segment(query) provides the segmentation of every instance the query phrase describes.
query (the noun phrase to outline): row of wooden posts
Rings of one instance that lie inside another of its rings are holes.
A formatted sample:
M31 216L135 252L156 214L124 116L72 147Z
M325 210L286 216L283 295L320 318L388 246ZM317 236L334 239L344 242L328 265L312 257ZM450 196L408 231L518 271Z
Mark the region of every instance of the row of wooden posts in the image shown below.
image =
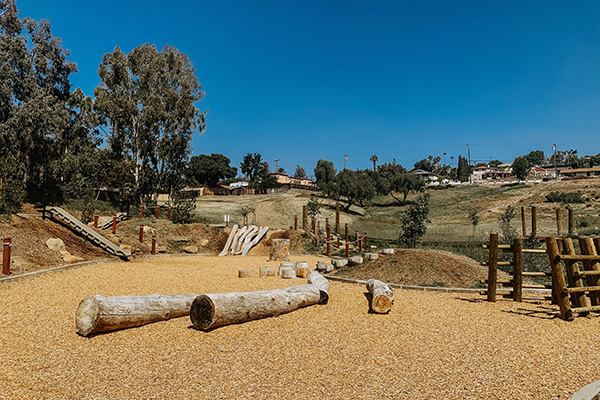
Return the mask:
M537 237L537 206L531 206L531 231L529 236ZM563 218L563 212L560 208L556 208L555 213L556 211L557 236L562 236L563 234L562 222ZM568 208L568 234L569 236L573 235L574 231L574 212L572 208ZM526 217L527 211L525 206L521 206L521 210L522 232L523 238L528 236L526 224Z
M553 304L558 304L562 318L566 320L572 320L574 313L584 314L593 311L600 311L600 257L597 253L600 249L600 238L580 238L579 243L581 255L576 254L575 248L571 238L559 237L548 237L544 238L546 249L523 249L522 238L515 238L512 245L498 245L498 234L491 233L489 245L484 247L489 248L487 301L494 302L497 294L512 295L513 301L523 301L523 289L537 289L545 287L540 285L523 284L523 277L544 276L552 276L551 295ZM547 254L551 268L551 273L539 272L523 272L522 255L525 253L540 254ZM513 266L512 285L512 291L497 291L497 266L508 265ZM513 257L511 262L498 262L498 251L512 252ZM580 261L583 265L583 271L579 266ZM565 269L567 277L565 280Z
M338 229L332 236L331 228L329 222L329 218L325 218L326 244L326 255L330 257L331 251L331 244L334 243L337 249L341 249L341 238ZM358 230L355 233L355 245L358 251L367 250L367 231L361 236ZM346 258L349 258L350 248L349 228L347 223L345 223L345 254ZM319 238L320 232L319 221L314 217L312 217L311 231ZM297 221L297 215L294 216L294 230L298 230ZM331 239L333 235L334 239Z

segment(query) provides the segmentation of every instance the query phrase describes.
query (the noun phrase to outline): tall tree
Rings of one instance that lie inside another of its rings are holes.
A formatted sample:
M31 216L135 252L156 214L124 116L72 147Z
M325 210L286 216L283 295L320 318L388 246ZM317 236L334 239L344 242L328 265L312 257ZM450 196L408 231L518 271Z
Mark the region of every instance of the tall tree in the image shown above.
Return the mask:
M325 196L330 197L334 197L335 187L335 183L336 171L332 162L320 159L317 163L314 169L314 173L316 184L319 189Z
M134 48L127 56L117 46L113 52L104 55L98 71L101 81L94 92L96 97L94 106L106 127L105 138L112 152L125 160L128 165L136 193L140 197L158 191L160 187L172 191L184 170L191 149L190 142L194 133L202 133L205 128L205 112L200 112L195 105L204 95L189 57L168 44L159 53L154 45L146 44Z
M376 171L376 164L378 160L378 156L376 155L371 155L370 160L372 163L373 161L373 171Z
M523 156L528 162L528 163L530 167L543 165L545 161L545 156L543 151L541 150L536 150L528 153L527 155Z
M192 156L189 162L186 172L187 177L195 180L197 183L204 184L210 187L214 186L221 180L234 178L237 172L237 168L230 166L230 159L223 155L216 153L212 153L210 156L203 154L196 156Z
M372 199L376 193L375 188L375 184L372 179L366 171L356 171L344 169L337 174L335 178L335 193L340 198L345 198L347 203L346 210L348 210L354 204L364 205Z
M530 167L528 160L524 157L516 157L512 164L512 171L513 175L517 177L517 179L521 180L525 180L529 173Z
M268 163L262 160L261 154L257 153L247 153L244 157L240 165L240 170L246 177L248 181L250 186L254 188L258 187L261 182L266 180L269 174L269 168Z
M469 180L470 172L470 167L465 157L459 156L457 171L457 177L461 182L465 182Z
M300 179L304 179L307 178L306 172L304 168L302 166L298 165L297 164L294 174L294 178Z
M15 0L0 0L0 147L5 153L13 155L18 166L17 175L27 189L30 197L38 197L42 189L55 187L58 180L56 162L61 155L60 149L67 140L70 116L68 105L71 86L68 76L77 70L76 65L66 59L70 52L62 47L61 40L52 35L49 21L43 20L38 22L30 18L20 19Z

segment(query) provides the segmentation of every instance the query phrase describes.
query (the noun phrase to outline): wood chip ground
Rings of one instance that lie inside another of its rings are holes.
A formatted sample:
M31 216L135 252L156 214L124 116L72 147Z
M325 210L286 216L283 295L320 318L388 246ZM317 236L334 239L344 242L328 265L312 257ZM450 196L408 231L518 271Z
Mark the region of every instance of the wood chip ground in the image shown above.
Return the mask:
M304 279L283 280L279 277L258 277L259 267L272 266L265 257L187 257L140 258L129 262L109 262L0 284L0 398L99 399L466 399L566 399L588 383L600 379L600 316L580 317L569 323L557 318L558 308L547 303L480 302L483 296L396 290L392 310L388 315L369 314L365 286L331 282L329 305L309 307L277 317L222 327L209 332L195 331L187 317L85 338L75 334L74 314L80 300L91 295L129 295L199 293L265 290L306 283ZM239 268L256 270L255 278L239 279L237 272ZM314 267L317 257L292 257L292 261L306 260Z

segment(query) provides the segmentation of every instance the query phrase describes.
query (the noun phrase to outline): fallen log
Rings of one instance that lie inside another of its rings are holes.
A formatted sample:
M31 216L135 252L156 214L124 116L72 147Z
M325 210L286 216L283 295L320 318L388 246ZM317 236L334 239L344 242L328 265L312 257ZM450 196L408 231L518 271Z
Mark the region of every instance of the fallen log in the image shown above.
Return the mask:
M233 241L229 250L230 250L230 253L233 254L235 247L236 249L237 243L240 238L248 229L247 225L239 229L233 239Z
M237 255L242 253L243 246L248 242L250 242L257 232L258 232L259 228L254 225L250 225L248 229L240 238L235 249L232 248L232 254Z
M299 286L294 286L287 288L254 292L234 293L205 294L197 296L193 301L190 310L190 319L195 328L201 330L207 330L226 325L240 323L291 312L299 308L317 304L320 298L320 290L314 285L308 284Z
M98 295L89 297L81 301L76 312L75 321L78 335L89 336L93 334L144 325L150 323L189 315L191 304L197 294L168 295L153 294L146 296L119 296L109 297Z
M314 285L319 289L320 293L320 298L318 304L323 305L328 304L329 294L329 281L324 277L317 272L315 270L309 274L308 279L308 283Z
M232 230L224 247L222 251L219 255L220 256L225 256L228 252L229 249L238 229L238 225L236 223L232 228Z
M243 248L242 252L242 256L246 256L248 253L265 235L268 231L270 227L266 226L260 229L258 233L254 238L253 240L246 244Z
M375 279L370 279L366 284L367 290L372 294L371 309L376 313L386 313L390 311L393 300L393 289L383 282Z

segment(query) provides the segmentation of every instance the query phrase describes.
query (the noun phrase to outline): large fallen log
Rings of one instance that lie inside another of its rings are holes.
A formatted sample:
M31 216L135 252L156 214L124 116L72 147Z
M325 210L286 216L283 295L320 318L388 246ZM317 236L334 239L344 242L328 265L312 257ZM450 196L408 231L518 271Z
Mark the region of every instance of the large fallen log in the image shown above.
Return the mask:
M316 286L309 284L298 286L293 286L288 288L262 291L257 292L205 294L197 296L193 301L190 310L190 319L195 328L201 330L207 330L226 325L239 323L278 315L290 312L300 308L316 304L320 301L320 291Z
M109 297L98 295L89 297L81 301L76 312L75 322L77 329L77 333L83 336L87 336L98 333L139 326L151 323L189 315L191 304L198 294L164 295L154 294L146 296L119 296Z
M366 284L367 290L372 294L371 309L376 313L386 313L390 311L393 300L393 289L385 283L381 281L373 279L370 279Z
M329 295L329 281L324 277L316 271L312 271L308 277L308 283L314 285L319 289L320 293L320 298L318 304L324 305L328 303Z
M258 233L254 238L253 240L246 244L243 248L242 252L242 256L246 256L248 253L265 235L268 231L270 227L266 226L265 227L261 227L261 228Z
M238 229L238 225L236 223L232 228L232 230L224 247L222 251L219 255L219 256L223 256L227 255L229 249Z
M244 245L252 240L252 239L258 231L260 229L256 226L253 225L249 226L247 231L239 238L237 245L235 249L232 248L232 254L236 255L241 254Z

